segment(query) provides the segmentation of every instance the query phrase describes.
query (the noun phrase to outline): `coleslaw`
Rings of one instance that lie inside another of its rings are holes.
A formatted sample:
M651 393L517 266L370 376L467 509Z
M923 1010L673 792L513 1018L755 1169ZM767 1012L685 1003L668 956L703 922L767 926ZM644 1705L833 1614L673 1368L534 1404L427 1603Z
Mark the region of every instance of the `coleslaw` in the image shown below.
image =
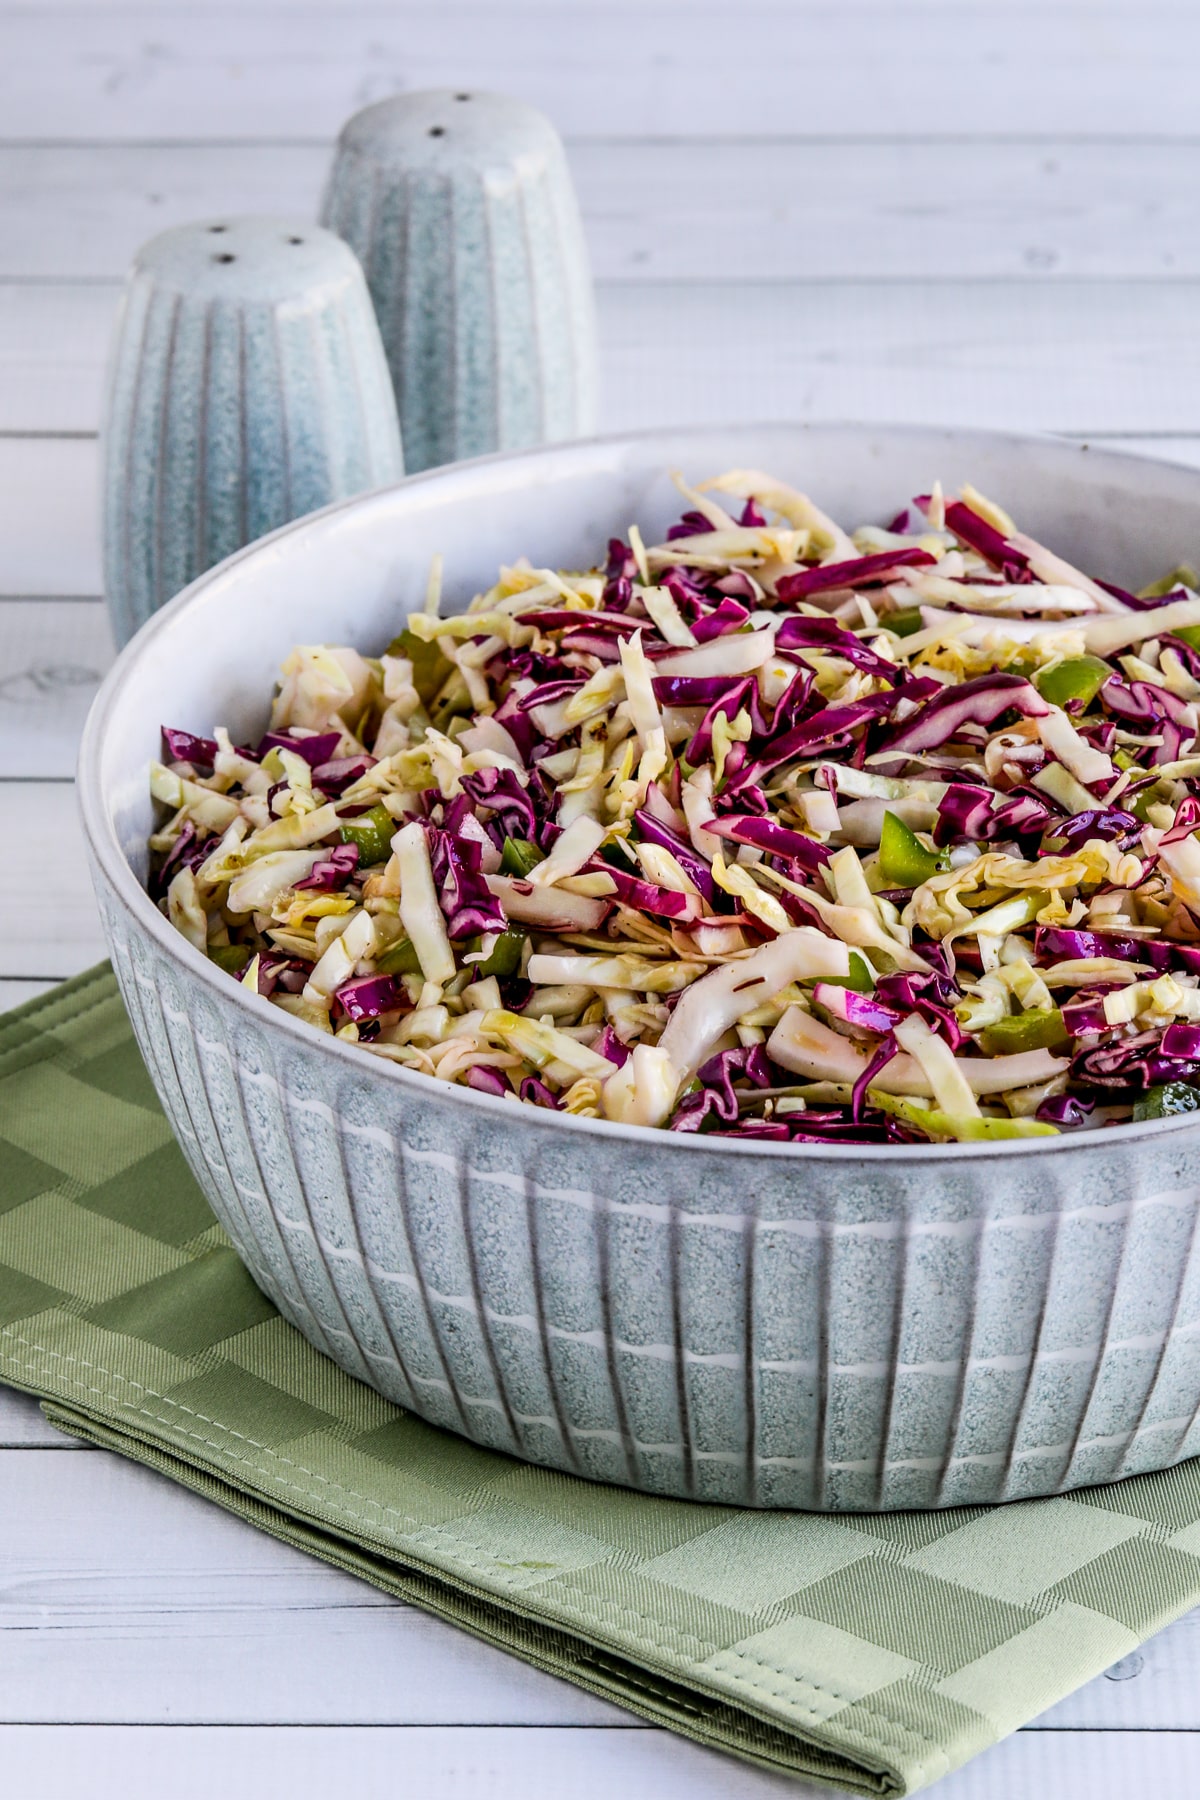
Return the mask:
M439 558L424 603L379 657L344 646L300 645L286 658L266 734L251 747L169 726L150 778L161 821L151 840L153 898L192 945L268 1005L428 1077L572 1114L724 1137L794 1142L944 1142L1039 1136L1200 1108L1200 577L1183 568L1136 595L1086 574L1026 534L976 489L919 495L888 524L846 531L804 494L759 471L736 469L694 488L675 475L685 510L660 543L613 539L602 566L565 572L517 561L462 612L443 612Z

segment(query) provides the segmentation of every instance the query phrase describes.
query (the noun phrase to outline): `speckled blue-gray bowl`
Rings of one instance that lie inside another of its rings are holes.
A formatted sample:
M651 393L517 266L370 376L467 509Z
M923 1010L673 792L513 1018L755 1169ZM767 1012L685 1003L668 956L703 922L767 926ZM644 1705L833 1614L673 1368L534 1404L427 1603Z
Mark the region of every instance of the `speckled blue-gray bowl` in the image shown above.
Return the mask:
M1200 1129L1191 1116L1076 1138L963 1148L735 1145L559 1116L431 1081L311 1031L231 982L170 927L142 891L151 811L145 776L162 721L202 731L223 720L237 740L261 726L278 662L294 641L334 640L378 648L423 594L430 553L446 552L448 591L462 602L522 552L540 563L577 566L635 518L657 532L679 508L666 469L701 477L731 464L764 467L809 490L840 519L886 518L912 492L971 479L1072 559L1130 585L1200 551L1200 472L1045 440L885 426L766 426L663 433L485 460L419 477L296 523L209 572L157 616L120 658L93 706L79 760L81 803L105 930L141 1048L190 1164L256 1280L301 1331L349 1371L431 1421L531 1461L656 1492L742 1505L848 1510L929 1507L1042 1495L1168 1465L1200 1450Z

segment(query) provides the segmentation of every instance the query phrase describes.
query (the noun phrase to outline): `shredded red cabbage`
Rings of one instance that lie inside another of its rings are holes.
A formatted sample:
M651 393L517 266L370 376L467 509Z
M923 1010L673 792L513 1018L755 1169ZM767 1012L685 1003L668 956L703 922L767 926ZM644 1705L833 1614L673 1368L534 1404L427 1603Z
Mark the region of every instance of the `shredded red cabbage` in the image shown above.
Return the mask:
M841 587L856 588L873 586L889 579L896 570L903 567L932 566L935 559L928 551L912 546L846 561L838 561L782 578L775 587L780 599L788 603L808 598L814 594Z
M161 726L161 734L168 760L191 763L196 768L211 769L218 754L217 740L198 736L179 729Z
M368 975L349 981L337 989L334 997L338 1006L348 1019L355 1022L376 1018L385 1013L400 1010L407 1005L407 995L392 976Z

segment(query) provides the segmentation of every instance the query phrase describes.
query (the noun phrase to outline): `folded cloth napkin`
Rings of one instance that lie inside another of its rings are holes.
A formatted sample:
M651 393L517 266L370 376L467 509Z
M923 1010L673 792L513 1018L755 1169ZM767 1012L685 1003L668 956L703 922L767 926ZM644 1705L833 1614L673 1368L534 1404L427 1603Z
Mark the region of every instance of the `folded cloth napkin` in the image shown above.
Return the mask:
M107 965L0 1019L0 1380L43 1397L47 1416L64 1429L150 1465L265 1530L659 1724L767 1767L866 1794L907 1794L948 1772L1109 1665L1200 1599L1200 1475L1196 1463L1062 1498L954 1511L843 1517L755 1512L647 1497L530 1467L426 1425L342 1373L287 1324L246 1275L186 1167L147 1078Z

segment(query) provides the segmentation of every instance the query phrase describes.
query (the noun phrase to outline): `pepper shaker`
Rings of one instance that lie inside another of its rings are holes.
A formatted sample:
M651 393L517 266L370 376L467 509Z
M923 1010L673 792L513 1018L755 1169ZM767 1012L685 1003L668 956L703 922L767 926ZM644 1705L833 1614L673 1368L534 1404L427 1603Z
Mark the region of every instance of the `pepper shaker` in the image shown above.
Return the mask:
M321 211L321 221L347 239L364 267L394 382L409 469L414 471L452 460L587 435L596 425L596 336L592 285L579 210L558 133L537 109L504 95L446 90L409 93L371 106L352 117L341 132Z
M250 541L317 507L397 479L404 473L399 427L386 359L361 268L341 238L309 223L265 217L231 217L181 226L151 239L138 253L127 283L110 359L104 447L104 534L106 590L116 638L122 645L153 612L204 570Z

